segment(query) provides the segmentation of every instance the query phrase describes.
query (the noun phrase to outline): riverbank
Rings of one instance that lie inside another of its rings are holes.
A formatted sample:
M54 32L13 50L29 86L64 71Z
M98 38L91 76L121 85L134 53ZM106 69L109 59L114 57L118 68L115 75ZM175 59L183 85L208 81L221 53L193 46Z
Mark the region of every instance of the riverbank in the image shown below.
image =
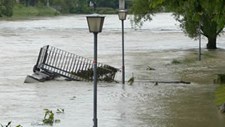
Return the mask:
M0 20L27 20L39 17L51 17L61 15L74 14L78 14L83 13L78 11L77 12L67 13L62 13L56 9L52 7L42 6L28 6L28 7L21 4L16 4L13 8L13 15L10 17L5 17L7 16L0 17ZM95 12L99 14L117 14L117 9L110 8L104 7L100 7L96 9ZM90 8L87 12L83 12L88 14L93 12L92 8L91 10Z
M34 6L36 7L31 6L27 7L23 5L17 4L19 5L15 5L13 9L13 16L11 17L1 17L0 19L3 20L25 20L32 19L36 17L49 17L56 16L60 15L60 12L53 8L44 6Z
M218 107L219 106L220 106L225 103L225 85L223 84L222 86L222 84L218 86L215 93L215 99L216 97L215 102Z
M182 81L186 81L195 82L199 84L215 84L215 90L214 95L215 105L219 107L225 103L225 85L221 84L217 84L216 79L217 81L218 75L223 74L225 73L225 63L224 59L225 55L225 50L223 49L219 49L210 51L205 49L202 53L201 59L203 60L199 61L198 60L198 53L195 51L188 51L188 53L183 57L178 58L173 60L171 63L174 67L174 68L180 77Z
M219 49L210 51L206 49L202 50L201 61L198 60L198 52L196 51L190 51L182 58L174 59L172 62L172 64L176 65L180 65L180 68L184 68L180 71L179 70L181 69L176 69L179 71L177 71L181 77L181 79L190 81L192 82L196 82L200 84L213 84L216 79L218 74L222 74L225 73L225 60L224 62L225 50L223 49Z

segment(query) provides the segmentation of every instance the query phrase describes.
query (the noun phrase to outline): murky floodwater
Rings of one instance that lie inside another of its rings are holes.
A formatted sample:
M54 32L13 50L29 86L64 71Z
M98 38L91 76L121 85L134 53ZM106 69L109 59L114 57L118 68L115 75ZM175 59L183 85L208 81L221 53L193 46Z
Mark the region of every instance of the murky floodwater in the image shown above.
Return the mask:
M198 42L190 39L184 35L179 28L179 24L173 20L170 14L160 14L155 16L153 22L145 24L142 30L134 30L131 28L130 21L126 19L125 34L126 68L126 80L134 73L137 81L132 86L128 85L123 86L119 83L99 83L98 92L98 119L100 127L204 127L224 127L225 123L224 117L219 113L213 103L213 85L187 84L160 84L156 86L152 83L142 81L145 80L179 80L178 76L172 75L165 65L175 58L184 55L183 50L193 49L198 47ZM1 21L0 24L0 114L0 123L6 124L9 121L13 121L14 125L20 124L25 127L36 126L40 123L44 116L44 109L52 109L55 113L57 109L61 108L65 109L65 114L56 114L56 119L61 119L60 123L53 125L56 127L92 127L93 91L91 82L83 82L53 81L42 83L24 84L23 82L27 74L32 74L32 69L37 57L40 48L44 45L51 45L92 59L93 49L93 36L88 30L85 15L72 15L70 16L64 16L25 21ZM98 47L98 61L120 68L121 66L121 24L116 15L107 15L105 20L103 32L99 34ZM154 66L160 74L156 76L145 70L148 65ZM220 36L218 44L219 47L225 48L224 42L225 36ZM117 80L121 80L120 73L118 73ZM203 46L205 45L204 40L203 38Z

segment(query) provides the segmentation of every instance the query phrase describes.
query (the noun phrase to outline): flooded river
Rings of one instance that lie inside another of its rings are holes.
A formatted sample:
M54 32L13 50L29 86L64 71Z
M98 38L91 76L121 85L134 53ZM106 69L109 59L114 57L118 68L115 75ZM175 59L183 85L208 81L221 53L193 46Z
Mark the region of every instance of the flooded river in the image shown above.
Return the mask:
M198 41L192 40L187 37L181 32L178 22L174 21L171 15L166 13L155 15L151 23L147 23L140 29L134 30L128 19L125 23L125 49L126 81L134 74L135 80L133 85L117 83L98 83L98 121L99 127L224 127L225 123L225 118L218 112L216 107L213 102L213 92L216 87L212 84L199 84L195 83L187 84L169 84L163 83L156 86L147 80L166 80L168 81L179 80L179 76L170 73L170 69L165 66L175 58L183 56L186 50L198 48ZM81 82L58 80L40 83L23 84L26 75L32 74L32 68L36 61L38 54L40 48L45 45L51 45L88 58L93 59L93 36L88 30L85 15L71 15L49 18L45 18L23 21L0 21L0 121L1 124L5 124L12 120L13 125L21 124L24 127L35 127L39 126L44 116L44 109L56 110L62 108L66 112L59 114L55 113L55 118L62 121L53 125L55 127L89 127L93 125L92 119L93 113L93 91L92 82ZM98 61L121 69L121 23L116 15L107 15L105 21L103 30L98 37ZM225 44L223 44L225 37L222 35L218 40L218 46L225 49ZM149 66L153 66L158 74L154 75L145 68ZM116 79L121 82L121 73L117 73ZM205 46L206 39L203 38L202 46Z

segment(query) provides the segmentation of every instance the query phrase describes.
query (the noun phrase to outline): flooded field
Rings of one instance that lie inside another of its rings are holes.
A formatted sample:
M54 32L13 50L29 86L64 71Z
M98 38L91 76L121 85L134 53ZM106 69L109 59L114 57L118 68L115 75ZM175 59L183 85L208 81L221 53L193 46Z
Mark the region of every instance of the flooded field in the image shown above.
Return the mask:
M126 81L134 74L135 80L133 85L117 83L106 83L102 82L98 84L98 121L99 127L204 127L224 127L225 123L225 117L218 112L216 107L213 102L213 92L216 86L211 83L201 84L193 82L190 84L161 83L157 86L148 81L172 81L181 80L180 75L175 73L173 66L169 66L173 60L183 57L190 51L197 51L198 45L198 41L192 40L185 36L178 27L180 24L173 20L172 15L165 13L155 15L152 22L144 24L143 29L134 30L128 19L125 23L125 51ZM44 115L44 109L48 109L53 110L56 119L60 119L60 123L53 124L54 127L88 127L92 126L93 106L93 89L92 82L77 82L73 81L57 80L41 83L23 84L26 75L31 74L33 67L36 62L39 50L43 45L51 45L91 59L93 58L93 36L88 30L85 15L72 15L70 16L63 16L24 21L0 21L0 122L2 124L7 124L10 120L14 126L20 124L24 127L39 127ZM98 61L121 69L121 23L116 15L107 15L105 21L103 31L99 34L98 47ZM225 48L225 37L223 34L218 40L218 47ZM65 109L65 112L60 114L55 113L57 109ZM117 73L116 80L121 81L121 73ZM155 68L155 71L145 70L149 66ZM206 46L206 40L204 37L202 47Z

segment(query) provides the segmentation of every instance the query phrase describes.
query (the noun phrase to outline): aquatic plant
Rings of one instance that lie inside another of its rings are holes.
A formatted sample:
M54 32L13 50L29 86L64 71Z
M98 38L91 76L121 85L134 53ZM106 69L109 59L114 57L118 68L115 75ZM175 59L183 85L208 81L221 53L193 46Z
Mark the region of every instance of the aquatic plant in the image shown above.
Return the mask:
M173 59L172 62L172 64L181 64L181 62L175 59Z
M58 119L55 119L53 111L48 109L44 109L45 111L45 115L43 121L42 119L43 124L48 125L53 125L53 123L58 123L62 120ZM64 109L60 108L58 109L57 109L56 113L64 113Z
M1 127L11 127L11 125L12 121L11 121L7 123L8 124L4 126L1 124L0 123ZM15 127L22 127L24 126L18 125Z
M114 80L115 73L118 71L117 69L106 65L105 66L97 67L97 76L99 81L113 82ZM76 76L81 77L87 80L91 80L89 81L93 80L93 69L92 68L85 70L81 70L78 72L71 72L71 74Z
M53 125L54 121L54 114L51 110L47 109L43 109L45 110L45 115L43 120L41 121L45 124Z

